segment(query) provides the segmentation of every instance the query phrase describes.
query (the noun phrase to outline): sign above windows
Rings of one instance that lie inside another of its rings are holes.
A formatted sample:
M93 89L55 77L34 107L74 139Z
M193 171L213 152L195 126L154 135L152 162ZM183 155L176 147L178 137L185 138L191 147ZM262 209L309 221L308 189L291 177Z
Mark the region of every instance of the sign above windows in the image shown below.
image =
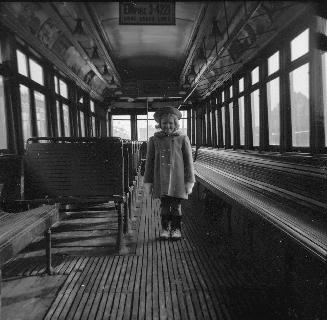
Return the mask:
M132 1L128 2L119 2L119 24L122 25L176 25L175 14L175 2L135 2Z

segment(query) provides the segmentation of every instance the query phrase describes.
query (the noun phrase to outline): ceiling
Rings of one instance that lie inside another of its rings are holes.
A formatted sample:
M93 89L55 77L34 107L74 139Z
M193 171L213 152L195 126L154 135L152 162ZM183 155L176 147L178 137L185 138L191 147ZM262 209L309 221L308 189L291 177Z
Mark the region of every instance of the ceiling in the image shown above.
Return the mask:
M289 1L221 1L209 2L175 2L175 25L120 25L120 11L119 2L4 2L0 3L2 22L28 42L56 64L58 69L90 93L93 97L117 106L130 108L144 106L145 101L173 101L177 105L194 98L201 99L208 95L236 72L279 32L303 12L310 3ZM134 8L142 8L142 2L127 1L128 5ZM82 29L82 34L75 31L78 23Z

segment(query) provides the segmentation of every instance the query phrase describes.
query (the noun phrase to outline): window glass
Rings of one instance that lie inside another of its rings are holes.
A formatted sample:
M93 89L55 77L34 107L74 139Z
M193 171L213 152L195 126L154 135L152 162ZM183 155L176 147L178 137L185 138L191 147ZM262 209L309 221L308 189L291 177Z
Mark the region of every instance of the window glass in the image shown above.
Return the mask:
M93 114L95 112L95 108L93 100L90 100L90 109Z
M233 96L233 87L231 84L229 92L230 94L230 98L234 97Z
M63 113L64 127L64 131L65 137L69 137L71 136L70 127L70 122L69 109L68 105L64 104L63 105Z
M79 103L82 103L83 105L84 101L83 97L82 95L79 99Z
M244 114L244 97L240 97L238 100L239 110L239 118L240 136L240 145L244 145L245 143L245 127L244 123L245 119Z
M61 137L62 135L61 131L62 133L61 119L60 106L59 101L56 101L56 109L57 117L58 133L58 137Z
M155 120L153 118L154 112L149 112L148 115L148 124L147 121L147 115L137 115L137 126L138 136L138 140L143 141L147 141L148 138L154 135L154 133L158 130L155 128L156 124ZM148 129L148 137L147 136L147 127Z
M325 51L322 55L322 65L323 83L323 96L324 114L324 120L325 142L325 146L327 146L327 54Z
M8 148L7 141L7 124L6 117L5 104L4 91L3 78L0 74L0 149L6 149Z
M63 81L60 79L59 79L60 95L63 97L68 99L68 93L67 84Z
M255 84L259 81L259 67L256 67L251 73L252 85Z
M30 67L30 78L34 81L42 85L44 85L44 81L43 68L36 62L32 59L29 59Z
M300 146L305 147L309 146L309 117L310 119L309 110L309 67L307 62L306 64L296 69L290 73L290 82L291 104L292 137L292 142L293 146Z
M92 116L92 129L93 137L96 137L96 121L94 120L96 120L94 116Z
M113 136L116 137L120 137L124 139L131 139L131 126L130 115L114 115L112 116L113 122Z
M17 56L17 60L18 70L19 73L25 76L28 76L27 65L27 58L25 54L24 54L19 50L16 51Z
M46 113L45 96L41 93L37 91L34 91L35 106L37 125L37 129L38 137L43 137L47 136L47 128L46 117Z
M225 93L226 92L222 91L222 102L226 101L225 100Z
M305 54L309 51L309 29L307 29L291 41L291 61L293 61L298 58Z
M80 127L81 133L80 131L81 137L85 137L85 127L84 112L82 111L80 111Z
M251 93L251 108L252 124L253 142L253 146L259 146L259 90L255 90L255 91Z
M222 137L224 147L225 145L225 107L224 105L221 109L222 121L222 132L223 136Z
M54 77L55 91L58 95L59 94L58 87L58 79L55 75Z
M187 111L185 110L180 110L182 114L182 117L179 122L181 132L182 131L186 136L187 134Z
M280 145L280 97L279 82L279 78L277 78L267 83L267 93L268 113L268 117L269 137L269 145Z
M244 78L240 78L242 79L239 79L239 92L243 92L244 90Z
M279 70L279 51L278 51L270 57L268 59L268 75L270 75Z
M234 144L234 138L233 121L233 103L230 103L229 106L230 123L230 132L231 146L235 145Z
M30 101L30 97L29 90L26 86L22 85L19 86L20 94L21 107L22 117L23 137L24 143L26 143L26 140L32 136L31 127L31 120Z

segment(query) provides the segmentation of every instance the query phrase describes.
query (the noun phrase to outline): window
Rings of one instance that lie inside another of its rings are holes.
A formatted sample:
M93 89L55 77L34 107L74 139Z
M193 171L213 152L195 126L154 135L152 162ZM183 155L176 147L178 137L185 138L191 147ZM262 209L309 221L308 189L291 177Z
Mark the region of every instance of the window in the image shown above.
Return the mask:
M63 105L63 112L64 128L64 133L66 137L70 137L71 135L70 126L70 122L69 109L68 105L64 104Z
M80 135L81 137L85 137L86 135L85 129L85 125L84 112L82 111L79 112L80 116Z
M17 58L18 72L23 75L27 77L28 76L27 65L27 58L25 54L24 54L19 50L17 50L16 55L17 53Z
M187 111L185 110L180 110L182 114L182 116L179 122L180 126L180 130L186 135L187 135Z
M309 29L306 29L305 31L300 34L295 38L291 41L291 61L293 61L307 53L309 50Z
M26 86L22 85L19 86L20 93L21 109L22 118L23 136L23 140L26 144L26 140L32 136L31 125L31 116L30 101L30 97L29 90Z
M309 147L309 128L310 124L309 119L310 119L309 110L309 64L307 63L296 69L290 73L290 84L291 106L292 135L292 145L295 147Z
M24 142L33 135L37 135L39 137L43 137L48 135L47 111L44 82L44 74L43 67L35 60L29 56L30 54L27 50L23 52L17 49L16 52L18 69L18 73L28 78L23 80L24 84L19 84L19 89L20 93L23 136L23 140ZM22 80L19 76L18 81ZM35 114L35 118L31 116Z
M239 79L239 92L243 92L244 90L244 78L240 78L242 79Z
M229 90L230 98L234 97L233 96L233 86L231 85Z
M57 116L58 132L58 137L61 137L62 136L62 132L61 117L61 110L60 106L59 101L56 101L56 112Z
M245 115L244 108L244 98L243 96L238 99L239 111L239 119L240 137L240 145L243 145L244 147L245 141L245 120L244 113Z
M141 141L147 141L149 137L154 135L154 134L157 130L155 127L156 123L154 119L153 118L154 112L149 112L148 115L148 121L147 119L147 115L137 115L137 122L138 140Z
M46 112L45 97L42 93L35 91L34 90L35 107L36 113L37 127L37 131L38 137L43 137L47 136L47 129L46 116Z
M68 86L66 82L62 79L55 75L54 80L55 84L56 100L57 116L57 120L58 136L70 137L71 135L71 123L69 106L68 93Z
M268 112L268 116L269 138L269 145L280 145L280 98L279 81L279 77L267 83L267 94Z
M112 116L113 122L113 136L116 137L120 137L124 139L131 139L131 124L130 115L114 115Z
M223 144L225 147L225 105L223 105L221 109L222 123L222 136Z
M229 108L230 124L230 141L232 147L234 144L233 123L233 103L231 103L233 102L229 103Z
M8 148L7 135L7 126L6 113L5 106L4 89L3 78L0 74L0 150L2 149L6 149Z
M37 62L32 59L29 59L30 69L30 78L34 81L40 84L40 85L44 85L44 80L43 69Z
M259 125L259 90L255 90L255 91L251 93L251 107L252 125L253 141L253 145L254 147L259 146L259 132L260 134Z
M259 67L256 67L251 73L252 85L256 84L259 80Z
M92 118L92 131L93 137L96 137L96 120L95 116L90 117Z
M67 85L63 80L59 79L59 84L60 92L58 92L61 96L67 99L68 99L68 92Z
M268 75L270 75L274 73L279 70L279 53L278 51L270 57L268 59Z

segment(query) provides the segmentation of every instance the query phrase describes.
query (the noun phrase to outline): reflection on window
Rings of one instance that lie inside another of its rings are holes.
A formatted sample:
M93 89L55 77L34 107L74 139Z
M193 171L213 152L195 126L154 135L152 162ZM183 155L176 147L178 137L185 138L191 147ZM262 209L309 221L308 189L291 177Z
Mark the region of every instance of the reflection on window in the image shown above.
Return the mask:
M30 103L30 99L29 90L26 86L22 85L19 86L20 94L21 107L22 117L23 137L24 143L26 143L26 140L31 137L31 122Z
M327 146L327 54L326 52L322 54L322 64L323 82L323 97L324 115L324 122L325 140L325 146Z
M61 137L62 135L61 130L62 132L61 119L60 106L59 101L56 101L56 107L57 119L58 137Z
M291 41L291 61L293 61L298 58L305 54L309 51L309 29L307 29Z
M230 103L229 106L230 123L230 136L231 146L235 145L234 144L234 138L233 121L233 103Z
M259 80L259 67L256 67L251 73L252 84L254 84L258 82Z
M300 146L304 147L309 146L309 84L308 63L307 63L290 73L290 82L291 104L292 137L292 142L293 146Z
M278 51L270 57L268 59L268 75L270 75L279 70L279 51Z
M16 51L17 56L18 72L23 75L26 76L28 76L27 65L27 58L25 54L24 54L19 50Z
M69 107L67 105L63 104L63 113L64 127L64 131L65 137L70 137L71 135L70 128L70 124Z
M80 133L81 137L85 137L85 125L84 116L84 112L82 111L80 111L80 131L81 129Z
M244 78L240 78L242 79L239 79L239 92L243 92L244 90Z
M245 119L244 114L244 97L240 97L238 100L239 110L239 119L240 137L240 145L244 145L245 143L245 127L244 123Z
M8 148L7 143L7 125L5 108L4 91L3 81L3 77L1 75L0 78L0 149L6 149Z
M59 81L60 95L63 97L68 99L68 93L67 84L63 81L60 79Z
M225 145L225 106L222 106L221 110L222 120L222 135L223 145Z
M46 115L45 96L42 93L35 91L34 92L35 106L37 125L37 131L38 137L43 137L47 136L47 132Z
M279 82L279 78L277 78L267 83L267 91L268 113L268 117L269 137L269 145L279 145L280 141L280 97Z
M255 91L251 93L251 106L252 124L253 142L253 146L259 146L259 90L255 90Z
M131 139L131 126L130 115L114 115L112 116L113 122L113 136L116 137L120 137L124 139Z
M29 59L30 67L30 78L36 82L42 85L44 85L44 80L43 69L40 64L39 64L32 59Z

